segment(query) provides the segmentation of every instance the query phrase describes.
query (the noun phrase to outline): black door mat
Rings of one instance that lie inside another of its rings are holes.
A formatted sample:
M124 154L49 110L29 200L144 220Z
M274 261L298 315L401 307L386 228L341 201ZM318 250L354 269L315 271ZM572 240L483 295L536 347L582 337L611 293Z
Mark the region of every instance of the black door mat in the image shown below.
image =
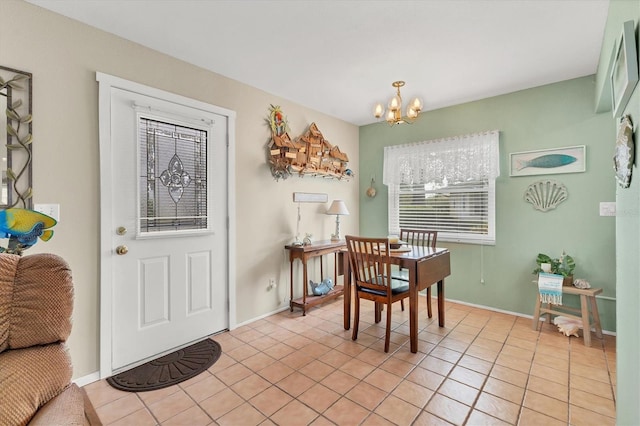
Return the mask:
M221 346L211 339L207 339L146 363L106 379L111 386L120 390L132 392L139 392L150 391L165 388L189 379L206 370L218 360L221 354Z

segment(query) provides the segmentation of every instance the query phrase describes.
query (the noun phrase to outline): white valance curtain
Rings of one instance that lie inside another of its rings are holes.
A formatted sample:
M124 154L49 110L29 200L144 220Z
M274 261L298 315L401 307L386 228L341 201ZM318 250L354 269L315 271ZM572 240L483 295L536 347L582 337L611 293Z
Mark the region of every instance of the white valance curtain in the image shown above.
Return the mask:
M384 158L383 181L384 185L413 184L440 184L444 181L449 184L487 179L493 180L500 175L499 160L499 130L492 131L395 146L388 146L384 148Z

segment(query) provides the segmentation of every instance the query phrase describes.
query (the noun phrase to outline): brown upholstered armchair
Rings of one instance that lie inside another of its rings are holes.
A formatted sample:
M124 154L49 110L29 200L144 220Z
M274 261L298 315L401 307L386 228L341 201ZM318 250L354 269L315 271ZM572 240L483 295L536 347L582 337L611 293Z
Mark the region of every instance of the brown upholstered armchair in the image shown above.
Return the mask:
M72 370L71 360L65 344L71 330L71 319L73 304L73 284L70 268L62 258L51 254L35 254L22 257L10 254L0 254L0 425L44 424L49 425L84 425L84 404L82 392L76 385L71 384Z

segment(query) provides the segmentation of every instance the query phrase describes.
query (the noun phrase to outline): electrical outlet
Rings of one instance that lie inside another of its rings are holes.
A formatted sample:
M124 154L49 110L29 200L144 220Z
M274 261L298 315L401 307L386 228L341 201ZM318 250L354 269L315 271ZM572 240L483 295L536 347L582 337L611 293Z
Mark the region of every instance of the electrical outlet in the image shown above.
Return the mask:
M270 278L269 281L269 285L268 283L267 289L268 291L272 290L277 287L275 278Z

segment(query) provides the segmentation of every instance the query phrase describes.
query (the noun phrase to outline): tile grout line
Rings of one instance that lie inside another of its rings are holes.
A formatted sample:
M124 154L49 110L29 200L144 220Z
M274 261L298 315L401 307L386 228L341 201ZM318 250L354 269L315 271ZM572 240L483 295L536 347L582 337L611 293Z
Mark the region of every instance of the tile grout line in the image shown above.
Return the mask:
M361 379L358 378L346 372L334 367L336 371L341 371L346 374L358 380L358 383L352 387L348 391L343 394L340 394L341 398L345 398L361 407L370 413L363 419L363 423L368 419L374 414L376 414L375 411L382 403L386 398L392 394L395 389L397 389L404 380L408 380L405 378L419 365L415 364L413 366L406 375L400 378L401 380L392 390L388 391L381 389L374 385L369 384L364 380L377 370L373 370ZM382 392L386 392L387 396L372 409L367 409L369 408L363 406L358 402L353 400L346 395L348 392L356 387L362 383L367 384L381 390ZM385 362L392 358L396 354L404 347L408 347L409 342L405 341L402 345L398 345L398 348L393 352L383 361L377 366L367 363L367 364L371 365L376 368L377 368ZM369 346L365 346L365 350L371 348L371 346L383 340L383 338L371 335L369 336L375 337L375 341L371 344ZM318 415L322 416L320 417L326 418L323 413L330 409L330 408L336 404L339 400L337 400ZM405 321L397 325L392 331L404 326L407 321L406 319ZM352 359L357 359L357 356L353 356L340 351L342 353L348 356L352 357ZM375 322L366 329L372 327L378 327ZM418 407L420 412L424 411L424 407ZM430 325L435 322L435 320L431 320ZM389 371L382 369L388 373L393 374ZM423 358L429 355L428 353L423 356ZM428 402L428 400L425 404L425 408ZM405 401L412 405L409 401ZM350 340L344 339L346 341ZM304 404L301 400L300 402ZM361 331L364 333L364 330ZM313 409L312 407L309 408Z
M498 354L491 364L491 367L486 375L484 380L481 386L478 390L478 394L476 395L468 413L463 422L463 425L467 423L473 412L476 406L477 402L481 396L483 391L490 376L491 371L494 369L497 362ZM463 357L467 353L468 349L478 338L481 332L486 328L489 321L489 319L483 326L478 334L474 338L463 353ZM499 353L501 353L505 346L511 331L516 322L515 318L512 324L510 330L505 339L502 343ZM488 413L484 413L491 417L498 418ZM494 394L495 397L502 399L504 399L500 397ZM467 355L472 357L474 355ZM485 411L477 410L479 411L483 412ZM520 407L523 405L521 403ZM462 356L459 358L462 359ZM482 359L483 361L487 360ZM458 365L458 363L455 364Z
M536 335L534 350L529 368L524 386L524 390L518 412L517 420L516 424L519 424L522 420L522 416L525 408L529 408L524 405L527 394L529 391L528 387L531 379L531 372L533 369L533 365L535 357L538 352L538 347L540 344L540 340L542 329L539 323L535 331ZM537 410L530 409L533 411L538 412Z
M290 336L283 339L280 342L293 351L284 356L279 358L275 358L251 343L259 338L251 338L247 335L248 340L229 334L228 335L242 345L248 345L257 351L256 353L244 358L240 360L228 355L230 360L235 364L245 367L250 371L249 377L254 375L266 381L270 387L274 387L292 399L270 415L266 415L250 402L251 398L247 399L239 394L229 386L223 382L225 388L230 390L241 399L242 403L247 403L265 418L273 422L272 417L289 405L293 400L313 411L314 415L313 423L321 419L333 423L324 413L325 413L339 401L345 399L364 409L367 413L362 422L367 422L374 418L374 414L380 416L384 419L390 420L380 414L375 412L383 403L386 400L404 383L415 384L433 392L426 400L424 405L418 406L398 396L395 397L417 408L418 412L410 423L415 423L420 416L426 413L446 421L449 421L427 410L426 407L436 394L447 397L445 394L439 393L443 388L445 381L450 380L474 388L469 382L460 382L458 379L451 377L452 372L458 367L466 369L470 371L484 376L482 382L477 389L477 393L470 405L462 424L468 423L474 411L477 410L485 415L494 416L476 408L482 394L486 393L491 396L510 403L517 404L485 390L488 382L489 378L494 370L499 365L510 370L515 369L497 363L498 359L507 346L523 350L532 351L523 347L519 346L516 340L513 345L508 343L510 338L524 340L528 340L516 335L523 322L518 322L518 318L510 318L510 325L504 338L500 343L499 349L491 361L479 357L469 352L474 343L479 343L479 337L493 341L499 342L489 337L481 336L481 333L485 331L491 331L491 314L487 315L482 327L476 332L470 333L466 330L460 328L465 326L476 329L475 324L470 323L466 324L464 321L473 320L475 309L460 309L459 313L460 317L455 316L455 323L452 328L447 328L444 334L433 333L427 329L435 324L437 316L425 323L421 321L423 327L419 328L418 333L426 332L434 336L437 336L438 340L435 344L428 340L418 340L427 347L426 352L418 352L419 360L415 361L412 358L398 355L402 354L403 349L408 350L409 343L405 337L400 345L391 343L398 346L389 355L381 361L375 363L359 358L362 353L368 349L372 349L375 345L379 345L383 338L367 333L369 344L365 345L356 341L363 349L353 356L353 351L343 352L343 347L347 350L346 342L354 342L348 338L350 333L338 329L342 324L342 316L337 321L337 309L332 309L327 311L324 318L319 317L315 317L316 320L322 320L322 322L314 323L313 327L292 327L292 323L284 316L281 320L271 321L268 319L259 327L249 327L245 329L245 333L250 333L254 330L267 327L270 331L268 333L263 333L263 337L269 337L274 333L291 334ZM325 354L334 350L338 353L350 359L347 361L356 360L375 368L362 377L354 376L351 372L327 363L322 360L322 355L318 355L314 350L314 355L309 355L310 359L302 365L297 367L274 383L264 377L258 372L262 369L247 366L243 362L252 356L261 354L274 360L273 362L263 368L267 368L275 362L280 362L289 355L304 353L305 348L313 343L317 343L322 346L326 350ZM343 393L339 393L339 398L320 412L299 399L305 392L318 384L331 389L321 382L327 377L337 371L347 375L356 380L356 384ZM432 356L443 362L451 363L451 367L438 385L435 390L430 389L422 385L418 382L414 382L406 378L420 367L431 373L440 375L440 373L419 365L429 356ZM405 368L397 369L392 368L393 371L380 367L391 360L396 362L409 364L406 371L402 373L397 384L388 391L364 381L376 371L381 370L391 374L396 375L396 371L402 372ZM347 396L350 391L363 383L367 384L381 390L385 394L380 402L379 402L370 410ZM528 392L535 392L528 389L532 379L533 364L537 355L547 355L537 352L544 343L542 340L543 330L536 330L535 344L531 356L528 368L526 372L515 370L520 373L526 374L522 397L520 401L516 418L516 423L521 421L524 411L524 401ZM312 384L309 388L295 396L295 397L277 384L296 372L311 380ZM577 351L577 346L573 347L574 339L570 339L567 345L568 362L567 377L567 423L570 423L571 417L571 374L572 370L571 361L573 353L582 356L583 352ZM319 362L331 368L331 373L320 380L311 377L299 371L304 367L315 361ZM603 352L605 364L607 369L608 387L610 390L614 407L616 401L610 361L611 357L614 353L608 350L606 340L602 339L599 349ZM435 355L431 354L439 348L449 351L458 352L461 346L457 346L457 341L464 344L464 350L459 352L459 356L454 363ZM306 336L307 331L317 326L323 334L323 340L326 336L327 340L322 342L315 340ZM189 394L182 384L178 384L178 388L186 394L190 400L206 414L209 420L215 422L211 415L205 410L200 405L191 394ZM466 356L478 360L482 362L478 368L478 370L461 364ZM298 348L284 342L289 339L297 339L301 337L311 340ZM157 424L161 424L156 416L151 410L146 402L137 394L135 398L142 402L142 406L146 409ZM407 318L403 317L393 321L397 324L393 329L397 334L399 329L407 327ZM463 337L454 335L456 331L460 333L464 336L474 336L467 344L466 337L459 341L457 337ZM450 339L455 349L442 345L445 339ZM459 307L455 304L448 304L446 312ZM190 407L178 413L174 413L167 421L192 408ZM503 380L494 376L497 381L519 387L519 386ZM371 323L367 322L367 329L374 327L378 327L376 323ZM482 372L485 368L482 364L487 363L487 373ZM126 396L126 395L108 402L107 404L114 402ZM217 378L216 374L209 371L210 376ZM119 421L133 413L130 413L115 421ZM334 339L340 339L341 343L335 344ZM452 398L452 400L460 403L466 405L465 403ZM606 417L610 417L598 412L593 412ZM536 410L531 410L537 413L547 415ZM246 377L233 383L238 383L245 379ZM584 352L585 357L589 355L589 352ZM478 346L478 349L486 349L482 346ZM219 417L221 417L234 410L231 410ZM589 367L591 362L584 364ZM514 355L509 355L510 359ZM516 359L521 359L517 355ZM600 394L594 394L596 397ZM369 313L373 314L373 310Z

